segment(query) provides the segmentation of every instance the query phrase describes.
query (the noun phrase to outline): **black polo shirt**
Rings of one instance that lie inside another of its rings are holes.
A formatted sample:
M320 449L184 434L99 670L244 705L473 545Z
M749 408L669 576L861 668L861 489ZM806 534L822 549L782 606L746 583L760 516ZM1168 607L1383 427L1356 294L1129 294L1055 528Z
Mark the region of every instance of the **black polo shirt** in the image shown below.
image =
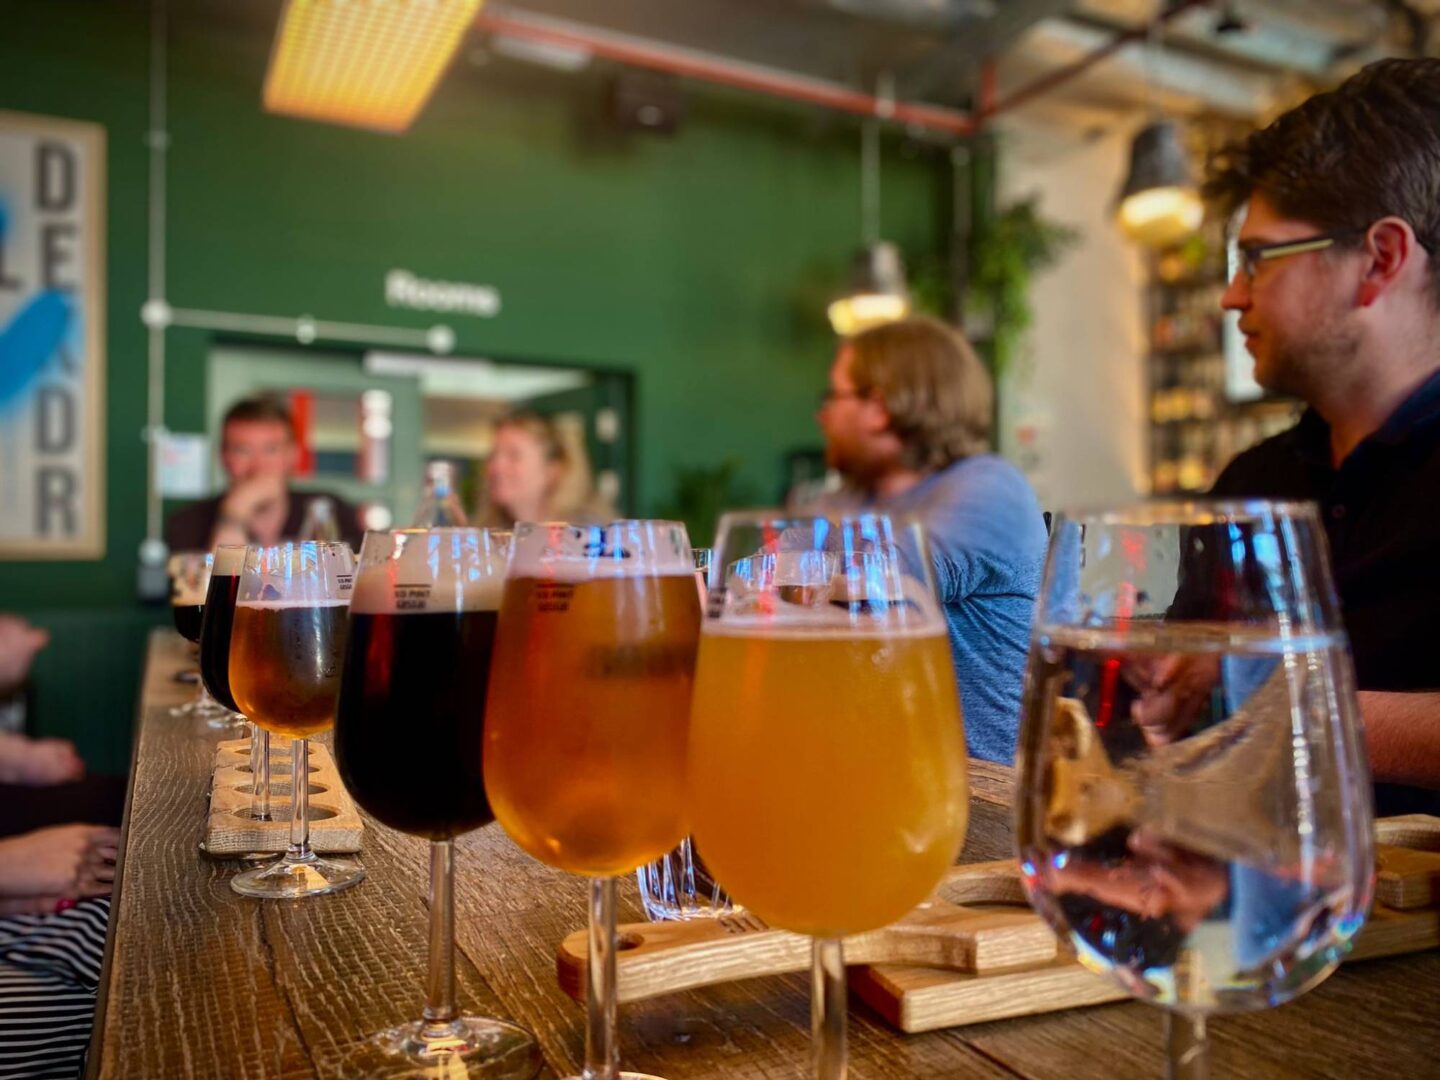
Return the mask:
M1358 689L1376 691L1429 691L1440 687L1440 503L1440 372L1431 375L1392 415L1381 428L1359 444L1337 468L1331 465L1330 426L1310 409L1294 427L1238 455L1218 478L1210 494L1220 498L1256 497L1307 500L1318 503L1330 549L1332 568L1353 653ZM1382 813L1440 810L1440 793L1377 784L1377 809Z

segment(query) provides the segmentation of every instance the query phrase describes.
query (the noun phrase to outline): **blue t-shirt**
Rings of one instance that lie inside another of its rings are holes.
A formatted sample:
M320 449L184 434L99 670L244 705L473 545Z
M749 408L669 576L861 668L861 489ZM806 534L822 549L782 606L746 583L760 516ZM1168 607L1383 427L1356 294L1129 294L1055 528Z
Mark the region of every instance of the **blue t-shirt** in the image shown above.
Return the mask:
M959 685L969 755L1008 764L1014 761L1021 707L1021 695L1033 613L1048 542L1041 508L1023 472L994 454L980 454L957 461L897 496L867 502L867 508L894 516L907 515L919 520L926 532L935 566L936 582L946 613L951 647Z

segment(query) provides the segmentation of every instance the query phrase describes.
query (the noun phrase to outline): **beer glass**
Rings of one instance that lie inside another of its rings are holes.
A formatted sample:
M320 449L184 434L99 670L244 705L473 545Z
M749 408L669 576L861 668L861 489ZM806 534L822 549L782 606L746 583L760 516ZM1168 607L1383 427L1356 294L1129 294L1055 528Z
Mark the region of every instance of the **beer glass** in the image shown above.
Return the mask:
M238 583L229 664L229 683L241 711L264 730L292 737L290 846L281 860L233 877L232 889L255 898L295 898L338 891L362 881L365 871L352 861L319 857L309 845L309 797L308 738L332 726L346 641L349 597L354 574L354 554L345 543L304 542L247 548Z
M230 689L229 660L237 590L246 550L245 545L220 545L213 552L211 574L204 604L200 641L200 667L202 680L212 697L231 712L240 712Z
M650 919L654 921L699 919L732 913L735 909L732 900L720 886L696 851L693 838L687 835L676 848L661 857L639 868L636 872L642 906ZM713 554L711 548L693 548L693 560L702 611L706 601L706 582Z
M205 600L200 643L200 666L203 686L242 724L247 719L239 714L230 688L229 661L237 591L247 549L245 545L219 545L212 554L212 569ZM269 733L250 720L250 762L252 782L250 818L259 821L270 821L270 784L271 778Z
M470 528L418 528L366 534L350 608L350 629L337 708L335 744L337 763L347 789L364 809L388 826L431 840L429 977L423 1019L376 1034L369 1049L379 1065L433 1066L446 1077L529 1078L542 1064L534 1037L522 1028L493 1019L459 1014L456 1008L453 961L453 838L493 821L482 772L483 709L490 676L492 649L510 545L508 537ZM349 1063L355 1070L373 1072L360 1060Z
M168 566L171 583L171 610L177 632L195 647L195 653L198 658L204 606L208 589L213 555L207 552L185 552L171 555ZM196 669L197 692L194 699L169 710L171 717L195 716L206 721L209 726L223 729L231 726L235 716L211 697Z
M731 513L720 521L696 672L689 760L690 810L694 836L712 871L733 897L770 925L812 936L812 1067L814 1076L834 1080L846 1072L843 937L887 925L927 898L962 846L968 818L967 767L957 685L922 529L878 515L825 519Z
M484 778L497 819L519 846L544 863L591 877L588 1006L585 1076L611 1079L619 1075L615 1023L615 878L672 849L685 833L685 769L691 687L699 621L699 604L690 548L683 524L655 521L624 521L590 528L560 523L518 524L499 622L485 725Z
M1349 651L1329 570L1324 535L1313 504L1253 503L1155 503L1056 517L1035 619L1024 696L1016 833L1023 879L1032 904L1071 944L1086 967L1108 975L1135 997L1166 1009L1169 1076L1206 1076L1205 1022L1208 1015L1277 1006L1316 986L1337 966L1364 921L1373 892L1372 805Z

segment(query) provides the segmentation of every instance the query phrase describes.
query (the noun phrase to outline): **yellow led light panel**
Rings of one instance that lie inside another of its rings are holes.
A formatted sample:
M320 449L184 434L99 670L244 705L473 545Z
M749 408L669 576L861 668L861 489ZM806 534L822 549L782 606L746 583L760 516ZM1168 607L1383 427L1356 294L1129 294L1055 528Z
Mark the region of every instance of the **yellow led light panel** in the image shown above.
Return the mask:
M395 133L406 130L429 98L483 0L286 0L264 85L263 102L269 112Z

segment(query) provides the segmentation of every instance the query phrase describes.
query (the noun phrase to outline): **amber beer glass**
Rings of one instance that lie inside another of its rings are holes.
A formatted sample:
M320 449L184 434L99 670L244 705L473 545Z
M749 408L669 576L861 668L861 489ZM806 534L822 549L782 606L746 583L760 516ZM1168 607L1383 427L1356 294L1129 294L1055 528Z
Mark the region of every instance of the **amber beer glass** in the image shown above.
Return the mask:
M516 528L513 555L500 615L485 726L484 782L498 821L518 844L544 863L591 877L588 1011L585 1076L613 1078L619 1074L615 1037L614 878L670 851L687 831L684 785L691 685L699 622L699 605L690 546L682 524L628 520L601 527L524 523Z
M461 1015L456 1007L453 962L453 838L493 821L482 774L483 707L490 678L492 649L510 545L509 535L471 528L418 528L366 534L350 610L350 629L336 718L335 756L345 785L360 805L388 826L431 840L429 980L423 1019L379 1032L345 1070L370 1075L410 1064L449 1077L528 1078L541 1067L535 1037L520 1027L489 1018Z
M725 515L719 529L696 676L689 765L691 823L697 843L718 880L734 898L771 925L813 936L812 989L813 1071L830 1080L845 1076L845 984L841 937L887 925L927 898L961 849L968 818L965 747L954 671L922 530L879 515L837 519L781 519L752 515Z
M280 861L236 876L231 883L236 892L259 898L293 898L337 891L362 881L365 872L353 861L321 858L309 846L308 737L332 726L348 627L348 609L355 557L346 543L304 542L248 548L238 584L229 665L229 684L242 711L265 731L292 736L292 823L289 849Z

